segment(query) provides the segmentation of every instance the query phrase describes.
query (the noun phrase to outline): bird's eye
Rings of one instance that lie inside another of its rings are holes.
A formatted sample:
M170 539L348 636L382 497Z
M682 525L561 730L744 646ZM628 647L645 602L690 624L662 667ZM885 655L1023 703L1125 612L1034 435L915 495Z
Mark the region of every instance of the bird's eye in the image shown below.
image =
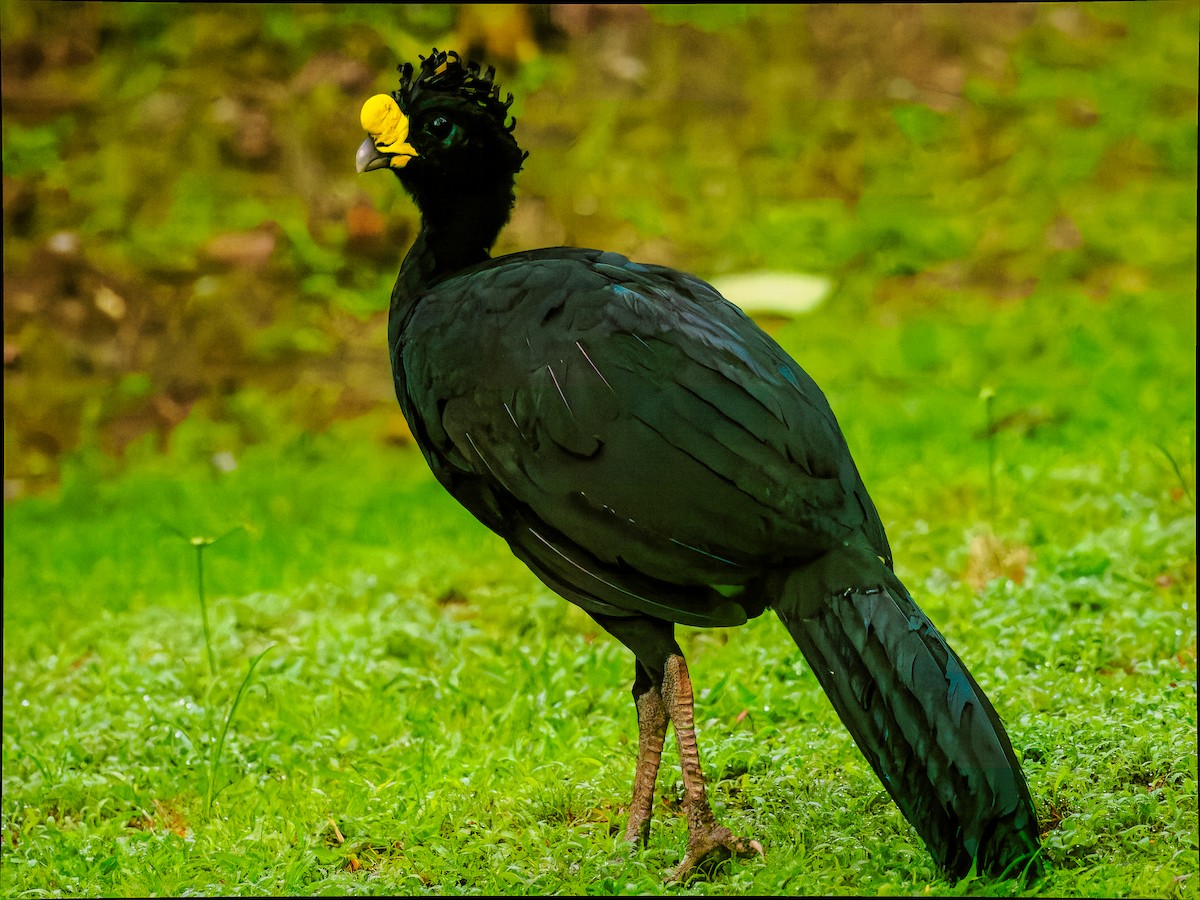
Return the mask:
M438 116L429 123L426 128L427 133L432 137L445 143L449 143L457 134L459 129L444 117Z

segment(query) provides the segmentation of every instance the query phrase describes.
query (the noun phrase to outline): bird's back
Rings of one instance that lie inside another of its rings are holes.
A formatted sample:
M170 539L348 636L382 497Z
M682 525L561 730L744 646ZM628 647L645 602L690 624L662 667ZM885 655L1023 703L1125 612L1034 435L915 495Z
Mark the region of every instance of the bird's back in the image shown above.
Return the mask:
M421 289L391 347L398 392L423 451L441 482L480 519L503 536L547 580L567 581L600 612L636 611L691 624L738 624L746 612L713 587L746 584L777 568L802 562L844 542L861 543L890 560L886 539L826 399L811 378L765 333L703 281L670 269L633 263L618 254L567 247L500 256Z

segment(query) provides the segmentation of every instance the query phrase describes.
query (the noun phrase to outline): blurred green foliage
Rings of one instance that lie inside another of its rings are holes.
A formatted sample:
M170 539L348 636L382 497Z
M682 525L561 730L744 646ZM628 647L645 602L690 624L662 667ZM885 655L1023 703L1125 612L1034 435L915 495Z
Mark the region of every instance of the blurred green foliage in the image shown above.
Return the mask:
M520 178L518 208L496 251L559 243L598 246L712 276L759 269L807 271L834 278L829 316L910 315L913 309L1021 306L1040 317L1063 305L1092 308L1098 318L1153 291L1152 309L1194 335L1197 5L1185 2L960 6L686 6L627 7L281 6L42 3L3 0L6 497L57 484L62 456L86 445L116 456L147 433L164 449L184 418L231 423L242 391L266 392L307 429L366 414L377 418L376 436L402 437L405 428L392 408L381 324L395 269L417 225L411 204L394 182L352 174L361 100L394 84L394 65L436 45L467 50L498 65L531 158ZM245 428L217 448L236 453L255 435ZM149 381L135 394L119 387L130 373Z

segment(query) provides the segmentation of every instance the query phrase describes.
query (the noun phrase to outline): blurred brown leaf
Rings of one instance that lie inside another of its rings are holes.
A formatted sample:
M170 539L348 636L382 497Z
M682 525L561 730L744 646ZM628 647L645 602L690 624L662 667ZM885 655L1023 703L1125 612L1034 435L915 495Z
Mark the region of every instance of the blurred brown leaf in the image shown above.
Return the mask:
M1007 541L989 532L983 532L972 537L968 549L968 564L962 579L975 590L980 592L988 583L997 578L1004 578L1018 585L1024 584L1027 567L1032 558L1032 551L1028 546L1012 541Z
M386 232L386 221L384 217L375 206L367 202L360 200L346 210L345 217L348 241L352 243L372 243L383 237Z
M272 224L267 224L256 229L238 232L229 232L217 235L204 245L202 253L208 260L226 266L258 269L266 264L275 250L278 240L277 228Z

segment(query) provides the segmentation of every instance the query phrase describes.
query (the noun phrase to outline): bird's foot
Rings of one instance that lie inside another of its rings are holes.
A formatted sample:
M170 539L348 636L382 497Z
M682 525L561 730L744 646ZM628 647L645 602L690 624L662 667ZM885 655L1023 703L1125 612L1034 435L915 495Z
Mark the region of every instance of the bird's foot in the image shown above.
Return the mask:
M757 841L735 836L726 826L714 824L708 827L690 831L684 858L680 865L669 876L670 881L679 882L690 878L697 874L709 875L716 865L732 856L747 857L756 854L764 856L763 846Z

